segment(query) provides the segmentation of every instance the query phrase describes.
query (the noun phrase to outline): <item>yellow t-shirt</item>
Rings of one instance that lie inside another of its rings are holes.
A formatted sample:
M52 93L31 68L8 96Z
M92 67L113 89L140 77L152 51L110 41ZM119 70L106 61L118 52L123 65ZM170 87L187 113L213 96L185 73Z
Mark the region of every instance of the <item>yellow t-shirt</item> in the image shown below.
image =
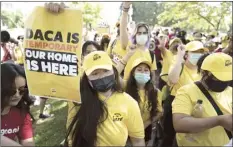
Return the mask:
M106 106L108 110L108 116L106 120L101 124L98 126L97 131L97 146L125 146L128 136L136 138L144 138L144 127L143 122L138 104L132 97L125 93L121 93L115 92L112 96L105 101ZM100 99L104 100L105 98L106 97L100 95Z
M24 64L23 53L23 52L20 47L16 47L15 49L16 63L19 64Z
M146 98L145 91L146 90L139 90L140 101L139 105L141 113L142 118L144 123L150 119L150 113L151 109L148 109L149 105L148 107L148 98ZM158 89L158 93L156 94L158 94L157 98L158 102L158 106L157 107L159 112L162 112L162 102L161 93Z
M111 56L111 54L113 58L112 58L114 65L118 65L116 64L119 63L122 58L126 55L127 51L127 50L121 48L121 44L119 39L116 39L116 42L114 46L113 45L112 53L111 50L111 46L112 42L110 43L108 48L107 51L108 55Z
M154 57L153 64L152 61L149 49L144 50L138 49L137 48L135 52L128 61L125 67L124 74L124 78L122 78L126 81L128 80L130 73L133 68L132 65L133 67L134 60L139 59L137 58L143 57L147 59L149 60L147 61L151 61L152 64L151 71L153 71L157 69L156 60L155 55Z
M217 114L215 110L209 101L205 96L194 83L192 84L186 85L179 89L174 100L172 104L172 110L173 114L176 113L181 113L186 114L191 116L194 107L198 99L200 99L204 102L202 103L203 107L203 116L202 118L217 116ZM178 146L223 146L229 142L229 139L223 127L219 126L202 132L193 134L179 133L176 134ZM232 114L232 88L229 86L226 90L220 93L213 92L209 92L223 113L224 114Z
M171 51L166 49L165 52L166 52L164 57L162 54L163 61L162 59L162 67L160 75L162 80L165 80L163 81L168 82L168 75L167 75L169 71L170 66L172 65L175 60L176 56L177 55L173 55Z
M177 95L176 94L177 90L181 87L185 85L190 84L196 81L199 81L201 79L201 75L197 73L197 69L195 70L190 69L185 65L183 65L183 70L180 76L178 83L177 83L173 85L169 85L174 88L172 89L171 94L173 96ZM176 64L174 63L175 64L171 65L169 72L170 72L173 67Z

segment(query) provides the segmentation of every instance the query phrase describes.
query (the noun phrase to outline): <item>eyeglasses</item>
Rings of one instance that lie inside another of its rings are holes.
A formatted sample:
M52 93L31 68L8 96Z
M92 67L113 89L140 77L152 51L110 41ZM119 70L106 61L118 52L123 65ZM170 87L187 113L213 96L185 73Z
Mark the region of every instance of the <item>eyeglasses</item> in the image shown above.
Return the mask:
M11 96L12 94L12 96L15 95L18 91L19 95L23 96L21 95L24 95L27 90L27 88L23 87L21 88L12 90Z

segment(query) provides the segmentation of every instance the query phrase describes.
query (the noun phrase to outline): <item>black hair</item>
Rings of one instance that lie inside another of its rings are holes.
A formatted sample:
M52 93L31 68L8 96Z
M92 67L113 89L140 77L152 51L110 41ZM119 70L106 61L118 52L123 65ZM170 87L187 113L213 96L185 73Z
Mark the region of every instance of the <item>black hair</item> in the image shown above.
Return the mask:
M201 67L203 62L206 57L210 55L209 53L206 53L204 54L198 59L197 64L197 70L199 74L201 71Z
M87 41L83 44L82 49L82 56L85 56L87 48L89 45L93 45L98 51L102 49L101 48L99 44L93 41Z
M10 38L9 42L13 43L17 45L18 45L19 42L15 39L14 38Z
M158 112L158 94L157 90L155 89L151 79L153 79L152 78L152 74L150 74L150 78L151 78L146 84L145 87L145 95L147 96L148 100L148 109L151 109L150 114L151 121L153 118ZM134 77L134 73L136 69L140 64L139 65L133 68L130 73L129 80L127 82L126 89L126 93L127 93L139 103L140 103L140 97L139 95L136 81Z
M16 93L15 80L16 77L20 76L26 79L26 76L23 67L22 67L19 65L12 63L7 63L7 62L1 64L1 111L3 111L5 107L9 105L10 101L10 97L14 95ZM24 93L21 99L17 105L14 107L17 107L25 116L28 112L30 114L32 118L33 118L30 112L30 105L34 104L33 103L33 100L30 98L28 90L27 84L26 84Z
M96 43L97 39L96 41L97 37L101 36L100 35L96 33L94 36L94 40Z
M101 49L102 51L106 51L105 50L104 46L105 48L105 42L107 44L107 48L110 42L110 38L105 37L103 36L100 43Z
M67 132L66 141L69 135L72 139L72 147L92 147L96 146L97 136L97 130L98 126L106 120L108 116L108 112L106 106L103 101L100 100L98 96L98 92L92 88L89 82L88 78L86 74L85 73L81 79L80 88L80 90L82 103L79 110L74 117L68 129L68 134ZM113 67L116 83L112 90L114 91L112 92L123 92L119 79L119 75L117 69Z
M4 43L8 42L10 39L10 35L8 31L1 31L1 42Z

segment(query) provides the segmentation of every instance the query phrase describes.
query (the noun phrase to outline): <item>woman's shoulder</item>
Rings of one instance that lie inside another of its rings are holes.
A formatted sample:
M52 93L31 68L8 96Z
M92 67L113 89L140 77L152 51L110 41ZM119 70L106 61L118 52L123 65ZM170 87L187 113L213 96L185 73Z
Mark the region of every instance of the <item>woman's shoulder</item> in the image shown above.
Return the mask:
M127 103L135 103L136 102L137 103L128 93L124 92L118 92L116 95L118 100L120 100L126 104Z

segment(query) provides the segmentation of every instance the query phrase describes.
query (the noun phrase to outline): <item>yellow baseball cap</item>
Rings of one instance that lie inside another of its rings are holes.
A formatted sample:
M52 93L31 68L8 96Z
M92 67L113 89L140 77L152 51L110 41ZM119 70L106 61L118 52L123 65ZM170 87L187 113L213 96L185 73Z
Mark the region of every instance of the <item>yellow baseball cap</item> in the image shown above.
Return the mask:
M148 60L148 59L141 57L143 58L139 58L135 60L134 61L132 65L132 69L142 63L143 63L147 64L151 69L152 65L151 61Z
M204 47L203 43L199 41L193 41L189 42L189 43L185 45L185 50L188 51L192 52L195 51L199 50L203 50L207 52L209 52L209 49Z
M177 38L172 39L169 43L169 47L170 46L174 43L176 42L181 43L182 43L181 39Z
M152 65L151 60L150 62L147 58L143 57L138 57L136 60L135 59L131 65L129 64L125 65L128 67L125 68L124 77L125 80L129 80L128 79L133 68L134 68L140 64L143 63L147 64L151 69Z
M232 79L232 57L224 53L213 53L211 54L205 58L202 64L201 68L202 70L206 70L212 73L218 80L223 81L231 81Z
M97 69L101 69L112 70L113 68L113 64L111 59L107 53L103 51L96 51L92 52L86 56L84 58L83 65L83 69L86 74L86 75L90 75L93 71Z

